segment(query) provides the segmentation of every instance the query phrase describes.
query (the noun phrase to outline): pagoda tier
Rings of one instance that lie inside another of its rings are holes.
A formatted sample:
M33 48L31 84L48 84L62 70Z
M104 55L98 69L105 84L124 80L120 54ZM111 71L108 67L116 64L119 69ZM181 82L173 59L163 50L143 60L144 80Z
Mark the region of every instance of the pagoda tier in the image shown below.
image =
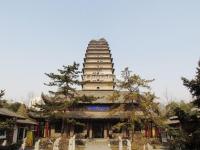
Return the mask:
M115 77L114 73L114 69L113 67L114 65L111 53L110 52L109 46L106 40L102 38L103 39L95 40L91 40L88 45L85 56L83 66L83 73L82 77L83 83L82 89L85 90L114 90L114 81Z

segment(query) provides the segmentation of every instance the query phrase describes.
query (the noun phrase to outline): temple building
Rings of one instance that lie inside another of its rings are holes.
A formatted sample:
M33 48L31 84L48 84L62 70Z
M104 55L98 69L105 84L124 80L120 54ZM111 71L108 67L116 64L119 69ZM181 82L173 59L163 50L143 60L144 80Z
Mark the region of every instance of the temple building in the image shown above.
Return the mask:
M71 123L67 123L66 126L67 133L70 137L74 134L81 134L85 138L107 138L119 133L125 138L130 136L130 129L124 128L120 129L120 131L116 131L113 126L121 122L127 121L131 112L130 109L137 109L137 103L134 104L134 106L124 102L123 96L127 91L120 91L120 97L114 101L110 100L110 96L113 95L115 88L115 82L114 65L112 55L108 43L105 39L102 38L98 40L91 40L87 47L83 64L82 75L82 90L78 90L79 95L93 96L97 98L91 102L79 102L75 107L67 109L65 117L69 120L75 120L84 125L79 125ZM50 135L56 135L61 133L61 128L62 120L58 119L48 122L44 117L38 116L39 123L38 134L46 136ZM118 107L122 106L120 110L114 111L112 110ZM142 115L141 111L138 109L138 115ZM141 130L136 125L135 130ZM151 134L153 134L151 130Z

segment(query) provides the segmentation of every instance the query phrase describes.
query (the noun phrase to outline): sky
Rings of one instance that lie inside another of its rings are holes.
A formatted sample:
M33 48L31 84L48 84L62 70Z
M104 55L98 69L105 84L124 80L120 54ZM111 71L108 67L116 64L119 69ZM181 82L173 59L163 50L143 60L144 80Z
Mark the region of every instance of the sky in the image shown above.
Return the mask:
M17 101L26 100L34 96L40 96L41 92L46 92L50 89L43 84L49 80L43 73L55 72L64 65L72 64L75 61L82 65L85 52L88 42L92 39L98 39L103 37L108 41L114 61L115 73L118 78L125 67L129 67L132 73L136 73L147 79L156 79L151 85L153 91L158 96L161 103L168 103L171 99L179 101L181 100L190 101L191 97L188 91L183 85L181 79L182 75L190 79L194 77L198 61L200 57L200 0L136 0L49 0L7 0L5 1L0 1L0 89L6 89L5 98Z

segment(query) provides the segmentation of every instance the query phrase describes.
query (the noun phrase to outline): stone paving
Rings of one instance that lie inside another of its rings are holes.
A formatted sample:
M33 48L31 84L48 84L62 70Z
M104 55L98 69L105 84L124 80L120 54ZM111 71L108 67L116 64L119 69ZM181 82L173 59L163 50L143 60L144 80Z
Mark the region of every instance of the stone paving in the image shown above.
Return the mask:
M87 142L85 150L111 150L111 149L108 145L108 140L98 140L100 139L97 140L93 139L95 140L91 140Z

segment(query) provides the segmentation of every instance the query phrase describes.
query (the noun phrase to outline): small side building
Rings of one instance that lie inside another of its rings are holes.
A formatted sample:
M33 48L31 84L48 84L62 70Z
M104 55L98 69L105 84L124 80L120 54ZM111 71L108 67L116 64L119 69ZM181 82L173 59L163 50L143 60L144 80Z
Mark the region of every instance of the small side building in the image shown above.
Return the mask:
M18 142L19 141L20 141L26 137L26 132L32 130L30 131L34 131L34 127L38 124L36 122L26 118L23 116L17 114L5 108L0 108L0 118L1 124L2 124L8 121L10 122L9 127L1 127L0 130L0 146L6 140L7 145L10 145Z

